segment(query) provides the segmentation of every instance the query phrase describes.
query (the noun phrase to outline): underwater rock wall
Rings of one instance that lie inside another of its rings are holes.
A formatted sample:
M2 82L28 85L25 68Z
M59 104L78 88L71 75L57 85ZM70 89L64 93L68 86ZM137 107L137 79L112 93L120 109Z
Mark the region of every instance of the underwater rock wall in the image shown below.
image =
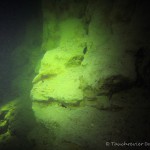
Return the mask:
M42 50L46 51L41 61L41 65L38 73L33 80L33 87L31 92L31 96L34 101L56 101L68 103L77 103L85 99L94 99L98 96L103 94L109 97L121 90L128 89L134 84L137 79L137 71L135 63L137 59L136 54L140 47L149 47L145 39L140 37L145 32L146 24L143 23L148 19L142 17L145 13L141 5L136 1L107 1L99 0L94 2L90 1L84 1L81 3L78 1L59 1L61 2L53 1L49 1L43 0L43 37Z
M106 142L111 141L121 142L125 141L134 142L138 141L143 142L150 138L149 131L150 122L149 117L149 108L150 62L150 56L149 35L150 35L149 14L148 1L132 0L127 0L123 1L117 0L46 0L42 0L42 5L43 17L31 15L30 21L26 24L18 42L18 46L9 53L12 62L11 69L6 73L11 77L9 80L5 74L0 77L8 82L11 81L12 94L10 97L15 100L0 107L0 149L11 149L28 150L26 149L43 150L103 150L108 149ZM40 7L36 9L40 13ZM7 89L6 95L10 94ZM117 148L111 146L110 149ZM1 68L4 64L0 64Z
M136 114L141 113L138 107L134 106L139 100L141 104L143 99L137 86L141 85L146 86L149 82L149 67L150 62L149 47L149 24L147 23L148 17L148 8L146 2L125 0L127 1L112 0L104 1L105 0L87 1L70 0L53 1L43 0L43 25L42 50L45 54L41 60L37 74L33 79L33 87L31 91L32 107L37 121L45 127L48 133L52 131L52 136L51 140L45 139L45 133L41 134L41 138L38 139L41 143L42 149L49 149L49 147L60 150L80 149L108 149L105 145L106 141L124 141L132 139L135 140L139 136L137 130L132 129L132 125L137 126L141 129L140 124L138 119L129 119L130 121L126 124L126 118L130 118L132 110ZM126 127L128 126L130 131L129 135ZM36 140L36 134L33 134ZM144 107L148 104L144 103Z

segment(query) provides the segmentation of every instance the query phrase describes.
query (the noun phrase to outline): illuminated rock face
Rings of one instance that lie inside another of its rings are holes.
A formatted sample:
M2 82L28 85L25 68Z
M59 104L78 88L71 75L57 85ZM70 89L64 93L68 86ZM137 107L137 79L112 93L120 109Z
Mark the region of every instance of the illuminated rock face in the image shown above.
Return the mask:
M134 98L139 95L130 88L134 86L138 71L140 76L144 66L139 67L139 63L145 63L140 59L141 54L137 53L141 47L145 46L146 41L140 37L144 31L145 26L141 23L142 19L139 12L142 12L140 4L135 4L130 1L116 1L94 0L89 0L88 3L76 0L47 1L49 0L43 0L43 37L42 50L46 52L43 57L37 74L32 81L33 85L31 92L32 106L36 119L47 128L55 134L54 138L50 136L54 141L54 149L62 150L65 149L106 149L106 144L100 144L110 140L114 141L118 138L119 142L122 135L124 141L124 135L122 131L126 119L135 123L133 119L128 119L131 113L125 113L125 109L132 108L138 98ZM113 105L110 105L108 98L113 101ZM64 145L72 145L72 147L65 148ZM40 141L47 136L40 136ZM126 114L127 116L123 121L122 117ZM117 126L121 126L120 131L119 131ZM125 130L124 134L130 133ZM47 142L49 142L49 138L46 138ZM121 117L118 121L118 116L118 115ZM127 134L127 140L130 135ZM126 89L131 89L126 91L123 91ZM130 94L130 90L134 92ZM118 124L119 121L123 124ZM37 134L34 135L37 139ZM116 111L116 113L111 112Z
M42 60L38 75L33 80L33 87L31 93L32 99L38 101L48 100L57 101L62 101L68 103L72 103L86 99L84 98L93 99L98 95L102 94L104 89L108 95L117 92L110 87L103 89L106 79L114 78L109 85L111 86L114 82L121 83L122 87L124 81L131 82L135 81L136 77L135 66L134 62L135 60L134 56L128 53L135 53L137 47L134 42L136 39L136 33L132 32L134 24L132 20L133 15L131 10L133 9L134 5L130 8L128 13L132 16L129 16L121 12L120 7L125 7L128 3L117 4L118 13L111 2L107 4L100 2L91 3L87 4L82 17L78 14L85 6L81 3L78 11L74 11L74 13L69 9L63 9L58 18L57 14L60 10L54 10L45 5L44 11L43 42L42 47L46 52ZM77 3L72 3L67 7L74 7ZM123 16L117 17L118 14ZM127 20L123 21L122 17Z
M42 60L41 65L40 73L34 78L33 82L34 86L32 90L32 95L34 100L48 100L53 99L57 100L70 101L82 100L83 98L82 90L78 87L80 87L79 77L82 76L82 71L83 69L80 63L81 59L77 60L81 55L75 55L77 58L73 60L74 64L71 62L70 64L70 58L74 59L74 56L66 52L60 51L56 49L57 50L52 50L47 52ZM49 61L44 61L48 58L50 58Z
M68 102L69 101L78 101L83 99L83 95L82 90L80 87L80 79L83 73L84 68L82 64L84 60L84 53L86 53L87 52L83 52L86 47L86 35L85 35L82 23L79 19L74 19L70 18L60 23L60 33L61 37L59 46L57 48L47 51L44 56L41 62L41 66L39 72L39 74L33 79L33 83L34 85L31 94L33 99L36 100L48 100L52 99L62 101Z

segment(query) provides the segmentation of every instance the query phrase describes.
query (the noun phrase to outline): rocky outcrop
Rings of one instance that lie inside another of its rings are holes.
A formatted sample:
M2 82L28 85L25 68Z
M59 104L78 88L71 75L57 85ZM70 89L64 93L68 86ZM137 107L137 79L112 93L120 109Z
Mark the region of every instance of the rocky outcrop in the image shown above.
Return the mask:
M27 137L29 133L33 128L36 124L35 120L32 114L32 110L33 109L29 108L29 104L27 104L27 101L20 101L22 100L18 98L14 100L11 100L13 101L7 103L0 106L0 149L23 149L29 149L33 147L33 142L30 138L30 141ZM22 146L23 145L25 146Z
M134 86L143 85L147 88L149 84L149 59L149 41L147 37L149 36L149 26L147 22L146 8L142 6L147 2L125 0L127 1L109 0L110 1L99 0L83 0L82 2L78 0L60 0L62 1L51 0L53 1L43 0L43 11L43 34L37 27L38 20L30 24L28 30L25 40L12 54L13 70L17 70L12 74L15 77L12 83L12 88L21 95L27 95L29 90L29 82L32 77L32 89L30 93L32 101L32 109L39 124L35 125L33 118L29 118L31 112L23 109L25 104L30 99L23 99L22 107L10 115L5 119L8 113L2 112L0 116L0 137L13 137L17 138L17 144L19 139L23 140L23 144L27 142L24 139L28 133L29 145L35 149L72 149L106 149L105 141L128 140L135 141L134 135L139 137L138 128L142 129L143 134L148 133L144 128L139 125L139 117L134 121L134 117L137 116L139 107L142 111L141 120L142 124L145 124L143 116L147 114L149 109L147 92L139 93L140 89L130 89ZM143 95L147 96L144 98L145 104L143 104ZM148 111L143 114L143 109ZM139 106L135 104L140 101ZM147 120L147 125L149 128L149 122ZM134 111L134 116L130 116ZM26 125L26 120L30 125ZM29 131L30 127L34 130ZM33 30L35 25L37 28ZM125 129L127 125L129 129ZM133 125L136 129L132 129Z
M124 2L114 1L110 1L106 3L102 1L97 1L94 3L91 1L80 3L72 1L72 3L66 3L63 1L57 5L57 2L52 2L42 1L49 4L49 6L43 3L44 23L43 43L42 46L46 52L41 62L39 72L33 80L33 87L31 92L31 96L34 101L50 100L59 101L70 103L81 101L85 98L93 99L98 95L103 92L104 86L106 91L107 95L112 95L117 92L131 87L136 80L137 76L135 63L136 59L135 56L139 46L144 45L144 40L137 36L137 33L144 31L144 26L138 21L143 18L136 18L139 14L138 9L141 9L137 1L133 3L129 1ZM60 10L58 9L54 10L54 8L50 9L53 6L62 8L62 13L57 17ZM115 78L115 80L108 84L111 78ZM79 4L80 8L72 9ZM135 27L136 23L141 24Z

